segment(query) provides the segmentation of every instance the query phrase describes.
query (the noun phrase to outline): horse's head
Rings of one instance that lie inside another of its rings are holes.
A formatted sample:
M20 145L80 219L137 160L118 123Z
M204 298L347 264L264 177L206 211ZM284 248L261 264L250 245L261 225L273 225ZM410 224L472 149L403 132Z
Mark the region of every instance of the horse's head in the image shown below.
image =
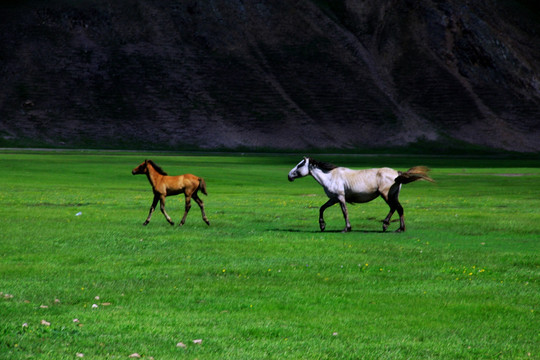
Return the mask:
M309 164L310 158L304 157L302 161L297 164L289 173L288 176L288 180L292 182L295 179L299 177L303 177L309 175Z
M148 170L147 166L148 160L146 160L131 171L133 175L141 174L145 174L149 171Z

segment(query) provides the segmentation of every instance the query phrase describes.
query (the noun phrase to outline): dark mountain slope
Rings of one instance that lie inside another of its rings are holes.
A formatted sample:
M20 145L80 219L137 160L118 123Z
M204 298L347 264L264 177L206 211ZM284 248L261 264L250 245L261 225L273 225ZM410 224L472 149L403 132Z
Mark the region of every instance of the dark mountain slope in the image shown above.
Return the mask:
M286 0L264 1L246 0L168 1L148 0L114 1L84 1L58 0L15 2L0 7L0 144L106 147L119 148L177 148L193 145L202 148L266 147L283 149L400 146L423 139L441 142L463 141L483 146L520 151L540 151L540 14L532 1L455 1L401 0L332 1Z

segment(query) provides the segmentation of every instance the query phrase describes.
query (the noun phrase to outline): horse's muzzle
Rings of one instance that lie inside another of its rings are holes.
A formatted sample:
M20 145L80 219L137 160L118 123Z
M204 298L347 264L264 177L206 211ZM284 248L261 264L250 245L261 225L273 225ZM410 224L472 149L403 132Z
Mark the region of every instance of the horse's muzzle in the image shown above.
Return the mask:
M291 182L293 182L295 178L290 176L289 174L288 176L288 180Z

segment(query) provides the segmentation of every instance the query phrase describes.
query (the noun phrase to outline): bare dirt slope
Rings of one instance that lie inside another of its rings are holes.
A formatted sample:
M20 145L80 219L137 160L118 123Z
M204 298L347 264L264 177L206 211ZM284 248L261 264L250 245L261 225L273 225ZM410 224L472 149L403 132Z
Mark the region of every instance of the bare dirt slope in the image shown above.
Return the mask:
M396 0L278 0L94 1L55 0L2 3L0 11L0 144L125 148L180 148L193 145L202 148L264 148L287 149L401 146L421 140L433 140L441 143L464 142L499 149L540 152L540 14L534 1L480 0L476 1Z

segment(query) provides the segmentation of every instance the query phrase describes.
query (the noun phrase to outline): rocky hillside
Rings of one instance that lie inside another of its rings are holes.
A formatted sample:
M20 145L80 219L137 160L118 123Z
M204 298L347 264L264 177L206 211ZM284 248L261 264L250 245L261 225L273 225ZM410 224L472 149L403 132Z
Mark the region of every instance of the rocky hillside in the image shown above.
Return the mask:
M198 0L47 0L1 2L0 14L0 146L35 146L176 149L192 146L202 149L237 148L311 149L316 148L346 149L402 146L420 141L432 141L436 144L471 144L498 149L540 152L540 15L535 1L517 0Z

